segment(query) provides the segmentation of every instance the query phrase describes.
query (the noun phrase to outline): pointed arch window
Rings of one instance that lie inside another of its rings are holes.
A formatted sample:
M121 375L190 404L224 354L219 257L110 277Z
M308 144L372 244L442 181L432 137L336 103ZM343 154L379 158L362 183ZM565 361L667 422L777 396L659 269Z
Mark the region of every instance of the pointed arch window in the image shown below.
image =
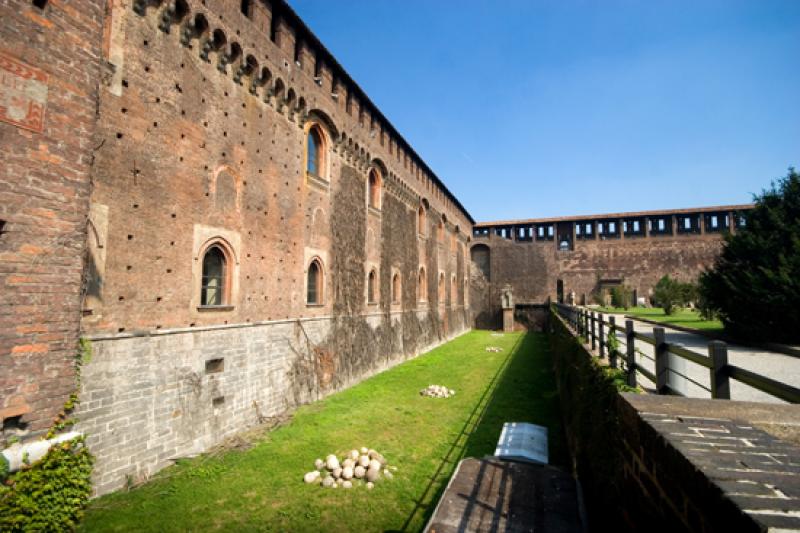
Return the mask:
M220 246L215 244L209 247L203 256L202 269L201 295L200 302L200 306L222 306L227 305L229 296L228 293L228 264L226 254Z
M418 211L418 232L420 236L425 237L426 235L426 213L424 205L420 205Z
M370 170L368 180L368 196L369 206L375 209L381 209L381 194L382 184L380 175L377 170L373 168Z
M368 273L367 286L367 303L372 304L376 303L377 299L377 276L376 271L374 268Z
M401 281L399 273L394 273L392 280L392 304L399 304L401 300Z
M427 299L427 281L425 268L421 266L418 275L418 302L425 302Z
M314 259L309 265L307 272L307 305L321 305L323 302L323 272L321 263L318 259Z
M307 135L306 164L306 169L307 173L319 178L327 179L325 168L326 162L325 158L326 154L325 138L319 125L313 124L309 129Z

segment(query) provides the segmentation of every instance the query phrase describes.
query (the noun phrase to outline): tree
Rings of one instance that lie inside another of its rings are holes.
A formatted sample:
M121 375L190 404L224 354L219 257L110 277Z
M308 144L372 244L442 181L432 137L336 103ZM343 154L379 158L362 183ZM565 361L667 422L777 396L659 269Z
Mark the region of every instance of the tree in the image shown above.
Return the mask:
M719 317L730 334L747 340L767 340L793 343L800 342L800 259L800 175L791 167L787 176L772 183L770 188L754 198L755 206L746 216L746 226L727 236L723 249L712 269L700 276L700 300Z
M664 275L657 283L654 288L654 292L653 297L656 305L663 308L666 315L671 315L675 307L681 304L684 299L684 290L681 283L673 279L668 275Z

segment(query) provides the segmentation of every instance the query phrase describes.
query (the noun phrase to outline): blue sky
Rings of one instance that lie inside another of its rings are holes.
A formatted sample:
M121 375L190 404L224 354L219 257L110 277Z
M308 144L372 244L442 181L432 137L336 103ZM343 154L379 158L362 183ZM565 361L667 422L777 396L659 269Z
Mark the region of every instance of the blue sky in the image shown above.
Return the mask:
M387 117L478 221L746 203L791 165L800 167L800 0L707 1L611 0L490 1L486 0L289 0L292 6Z

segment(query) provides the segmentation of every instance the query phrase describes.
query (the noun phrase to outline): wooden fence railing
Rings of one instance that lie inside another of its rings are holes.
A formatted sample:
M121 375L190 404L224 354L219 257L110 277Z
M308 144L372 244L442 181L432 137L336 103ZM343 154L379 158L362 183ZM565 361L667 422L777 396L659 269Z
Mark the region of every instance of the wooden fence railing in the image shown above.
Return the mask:
M627 375L627 381L630 386L637 386L637 374L641 374L655 385L658 394L683 394L670 385L670 374L687 381L710 393L712 398L730 399L730 379L736 380L767 394L791 403L800 403L800 389L729 363L727 344L717 340L709 342L707 355L689 350L679 345L666 343L664 327L653 327L653 337L634 331L633 320L626 320L624 326L617 325L613 315L605 321L602 314L579 307L556 303L553 308L571 327L576 335L583 337L593 350L597 349L601 358L608 357L610 366L623 368ZM674 359L671 355L706 368L709 372L708 382L704 384L682 372L669 362ZM637 350L641 358L649 359L654 363L655 373L636 361ZM653 346L654 357L650 357L635 346L637 342ZM624 346L624 353L617 349L609 350L609 346L617 345ZM614 336L615 341L610 341L610 335ZM622 334L622 338L617 338L617 333Z

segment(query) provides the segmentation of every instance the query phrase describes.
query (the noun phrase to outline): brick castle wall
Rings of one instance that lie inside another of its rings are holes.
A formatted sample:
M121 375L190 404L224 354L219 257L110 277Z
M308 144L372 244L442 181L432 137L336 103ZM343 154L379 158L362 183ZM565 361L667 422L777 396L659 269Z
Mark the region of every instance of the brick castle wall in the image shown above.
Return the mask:
M551 351L555 354L554 365L560 395L563 421L575 475L580 479L590 523L598 531L740 531L797 530L800 525L800 487L796 465L800 457L797 427L799 414L795 406L631 393L620 394L588 351L578 343L561 319L552 313L549 320Z
M515 303L540 303L557 300L559 279L563 284L563 297L566 302L573 292L576 304L593 303L593 296L609 281L622 284L635 291L637 296L649 299L658 280L665 275L685 281L694 281L706 268L711 267L724 244L720 233L656 236L601 240L575 241L573 250L559 251L554 241L520 241L493 235L474 238L472 249L481 248L489 250L490 276L487 281L475 263L472 268L473 284L471 300L478 325L482 327L498 327L500 316L500 294L507 284L511 286Z
M0 327L0 419L11 433L23 426L34 435L48 428L76 386L73 366L79 332L81 283L90 187L90 169L95 141L97 87L100 76L104 0L49 2L41 9L29 1L3 0L0 7L0 207Z
M141 480L182 455L200 452L258 421L347 386L454 336L469 328L466 287L471 218L374 107L283 3L256 3L250 16L241 12L239 2L207 1L203 4L143 2L113 2L107 21L108 61L115 67L100 89L98 147L93 171L87 293L83 313L83 333L92 340L93 357L84 369L78 429L86 432L98 461L94 473L98 494L119 488L129 479ZM201 307L199 300L204 243L223 240L230 251L228 301L218 308ZM321 175L307 175L306 147L309 128L319 127L325 139ZM319 259L324 274L320 304L306 304L309 263ZM368 175L377 171L382 185L378 205L368 203ZM377 279L373 301L367 299L367 275L374 269ZM422 292L417 279L422 268L425 277Z

